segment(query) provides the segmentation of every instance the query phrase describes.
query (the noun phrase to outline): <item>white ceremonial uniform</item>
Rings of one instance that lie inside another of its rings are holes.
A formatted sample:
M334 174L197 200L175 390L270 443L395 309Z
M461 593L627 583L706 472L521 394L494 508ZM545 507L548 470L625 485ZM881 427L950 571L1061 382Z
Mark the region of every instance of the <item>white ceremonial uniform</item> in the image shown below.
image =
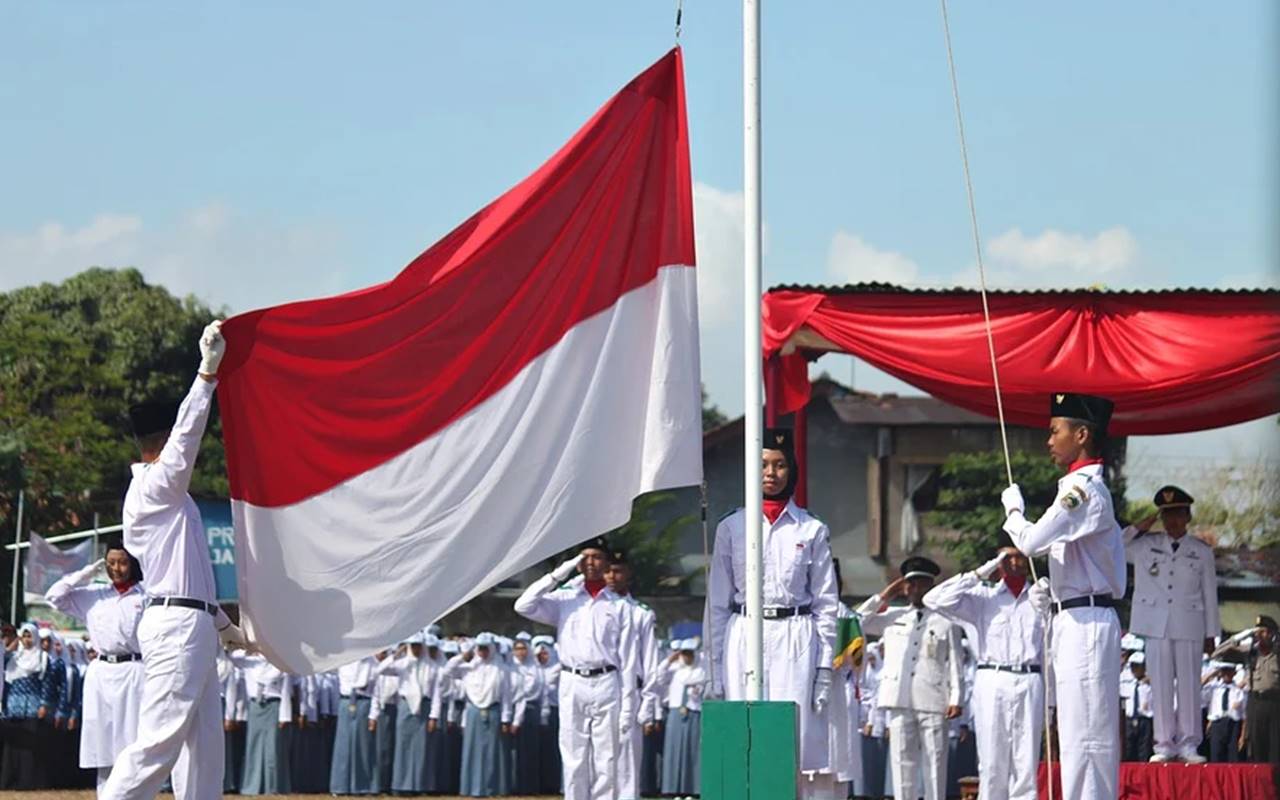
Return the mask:
M559 743L563 768L563 788L566 800L619 800L617 759L621 720L636 719L635 695L622 687L634 686L639 672L639 658L632 606L606 587L592 597L579 577L559 589L555 577L547 574L531 585L515 603L515 611L528 619L557 627L557 650L562 663L558 701L560 718Z
M208 417L215 384L197 377L181 406L170 435L156 463L134 465L123 508L124 545L140 561L150 598L179 597L203 602L216 612L176 606L150 606L143 614L137 630L146 674L136 740L121 753L100 797L106 800L129 800L154 797L170 773L177 800L214 800L221 797L224 762L224 742L216 660L219 643L216 626L231 624L216 605L216 593L207 540L199 511L187 491Z
M948 750L948 726L945 713L949 705L962 706L964 687L964 660L960 628L942 615L927 608L885 606L879 595L873 595L858 608L864 633L882 636L884 654L877 692L877 704L888 711L891 766L895 795L898 800L945 800Z
M816 772L829 770L830 752L827 714L813 711L813 686L817 667L831 667L835 645L838 599L827 526L790 499L773 524L763 518L764 700L797 703L799 770ZM746 700L746 570L745 511L740 508L725 517L718 525L708 581L707 619L703 629L709 632L707 652L713 685L722 687L727 701ZM788 609L787 616L769 616L778 609Z
M293 721L292 708L292 700L295 684L299 679L280 670L259 654L246 654L242 651L235 651L229 654L231 661L243 671L245 695L247 703L262 703L276 700L280 701L276 722L287 724Z
M1204 640L1221 634L1213 548L1188 534L1178 538L1176 552L1173 539L1165 532L1141 535L1132 525L1124 531L1126 559L1134 565L1134 587L1129 630L1145 638L1146 668L1152 684L1154 752L1172 757L1196 751L1203 737L1200 710L1201 669Z
M972 708L981 779L979 797L983 800L1002 798L1031 800L1036 797L1040 741L1043 728L1044 693L1042 647L1043 621L1029 599L1029 584L1016 597L1006 583L985 584L974 571L956 575L933 588L922 598L925 605L955 621L967 624L975 631L976 641L971 640L977 660L972 683Z
M497 705L500 723L506 725L512 722L514 708L507 671L495 651L487 660L476 655L469 661L465 661L461 655L452 657L444 668L445 672L459 680L461 696L481 710L486 712Z
M639 780L643 747L643 725L652 723L659 718L657 685L661 666L655 633L656 616L652 609L629 594L622 599L630 606L633 617L633 634L636 638L638 673L634 682L625 689L633 694L632 704L637 716L627 736L621 738L619 744L618 771L619 795L622 800L636 800L640 797Z
M96 564L61 578L46 593L45 600L57 610L84 622L99 657L88 664L84 677L80 727L79 766L88 769L110 769L123 749L136 738L144 681L143 662L137 658L140 652L136 631L142 615L145 594L140 584L135 583L122 593L110 584L87 584L96 568Z
M1085 605L1060 611L1053 619L1051 648L1057 703L1063 797L1081 800L1114 800L1119 791L1119 716L1120 624L1114 608ZM1019 512L1012 513L1003 525L1020 551L1033 558L1049 554L1051 596L1059 603L1088 597L1121 598L1126 586L1124 546L1101 464L1088 464L1060 478L1055 501L1034 525Z

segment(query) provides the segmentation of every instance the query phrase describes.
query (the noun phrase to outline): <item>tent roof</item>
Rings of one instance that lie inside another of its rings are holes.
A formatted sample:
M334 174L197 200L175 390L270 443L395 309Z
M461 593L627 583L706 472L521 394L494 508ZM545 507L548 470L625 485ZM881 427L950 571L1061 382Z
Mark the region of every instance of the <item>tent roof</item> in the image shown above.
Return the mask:
M1187 287L1138 290L1134 289L1110 289L1103 287L1067 288L988 289L988 296L1087 295L1116 297L1167 295L1214 295L1227 296L1250 295L1269 295L1280 296L1280 289L1265 288L1232 289ZM971 287L909 287L883 282L861 282L852 284L832 285L784 284L771 287L766 292L790 291L830 295L873 294L954 295L958 296L979 295L981 290Z

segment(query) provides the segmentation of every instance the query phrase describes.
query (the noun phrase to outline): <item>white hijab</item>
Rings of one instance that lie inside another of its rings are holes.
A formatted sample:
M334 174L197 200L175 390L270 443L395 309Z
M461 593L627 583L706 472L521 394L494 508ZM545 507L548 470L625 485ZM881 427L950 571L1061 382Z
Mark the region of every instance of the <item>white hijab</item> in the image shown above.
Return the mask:
M19 629L19 642L18 647L10 656L5 666L5 681L8 683L42 673L47 663L47 655L41 650L38 639L38 627L31 623L24 623ZM30 630L33 644L29 647L22 643L21 636L23 632Z

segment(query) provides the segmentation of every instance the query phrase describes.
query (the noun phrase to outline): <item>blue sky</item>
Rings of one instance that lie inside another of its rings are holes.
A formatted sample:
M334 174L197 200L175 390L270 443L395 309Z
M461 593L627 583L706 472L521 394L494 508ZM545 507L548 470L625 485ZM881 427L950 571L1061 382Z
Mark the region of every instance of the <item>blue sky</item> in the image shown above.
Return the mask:
M138 266L152 279L235 311L377 283L544 160L615 90L673 45L673 3L316 3L192 4L67 2L7 4L0 13L0 186L0 289L64 277L92 264ZM1276 188L1280 183L1280 5L1258 0L1232 3L954 3L951 21L988 268L996 286L1274 286L1280 257ZM765 284L883 279L920 286L972 281L972 255L939 12L936 3L784 3L764 4ZM704 375L715 402L740 412L741 19L737 2L686 2L683 32L698 216ZM1135 441L1144 458L1274 459L1280 444L1273 419L1231 431ZM863 365L856 370L860 389L909 389ZM827 356L818 366L847 379L851 359Z

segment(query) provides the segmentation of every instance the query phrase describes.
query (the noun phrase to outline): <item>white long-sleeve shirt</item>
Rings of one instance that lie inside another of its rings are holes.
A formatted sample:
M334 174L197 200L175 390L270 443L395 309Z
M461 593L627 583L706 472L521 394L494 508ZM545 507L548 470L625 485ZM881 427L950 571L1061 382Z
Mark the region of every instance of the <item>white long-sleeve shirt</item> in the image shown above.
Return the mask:
M250 703L258 703L279 700L278 721L282 723L292 722L292 701L295 677L280 670L259 654L246 654L242 651L234 651L228 655L232 663L243 669L246 700Z
M658 685L663 664L658 648L657 638L655 633L656 616L653 610L630 595L623 598L631 606L633 617L633 628L636 639L638 679L635 684L638 697L638 719L644 725L661 718L659 690Z
M770 607L810 607L818 637L817 663L826 666L832 662L835 643L838 600L827 526L791 500L773 523L763 518L763 605ZM726 632L735 605L745 604L746 575L745 511L739 509L723 519L717 527L708 583L708 616L710 669L723 669Z
M1223 718L1239 721L1244 719L1247 702L1247 693L1233 681L1225 681L1219 678L1213 678L1202 687L1202 695L1206 705L1208 721L1213 721Z
M671 663L663 665L664 679L662 683L665 689L664 703L669 712L676 713L682 708L692 711L701 711L702 691L706 681L705 672L697 659L691 664L685 664L681 658Z
M977 634L976 651L978 663L1008 666L1042 665L1043 621L1029 600L1029 584L1016 598L1004 582L986 584L973 571L956 575L931 589L923 598L924 605L955 621L972 625Z
M215 383L197 377L181 405L172 431L157 460L152 464L138 463L132 464L132 477L123 506L124 545L139 560L146 580L147 594L152 597L181 597L216 603L216 590L205 530L197 507L188 490L210 409ZM226 618L219 611L217 624L220 628L226 624Z
M378 662L372 655L342 666L337 671L339 696L343 698L358 697L370 697L373 693L373 684L375 677L374 668Z
M606 587L592 597L580 580L558 588L556 578L549 573L533 583L515 602L515 611L528 619L557 627L557 653L567 669L594 669L612 666L618 670L622 687L634 686L639 671L637 639L632 606ZM620 714L634 714L637 710L633 693L624 691L620 700Z
M89 584L96 564L62 577L46 592L45 600L57 610L84 622L94 647L99 653L117 655L141 653L136 632L144 607L145 594L140 584L134 584L121 594L112 584Z
M1020 551L1033 558L1048 554L1050 563L1050 586L1054 599L1060 601L1101 594L1122 598L1126 588L1125 554L1121 531L1116 521L1110 492L1102 477L1103 465L1096 464L1083 466L1060 479L1056 499L1037 522L1031 524L1020 511L1007 517L1004 528Z
M541 704L545 690L545 677L542 669L532 654L526 656L523 662L513 660L511 667L514 703L513 718L518 724L522 721L526 710L530 704Z

